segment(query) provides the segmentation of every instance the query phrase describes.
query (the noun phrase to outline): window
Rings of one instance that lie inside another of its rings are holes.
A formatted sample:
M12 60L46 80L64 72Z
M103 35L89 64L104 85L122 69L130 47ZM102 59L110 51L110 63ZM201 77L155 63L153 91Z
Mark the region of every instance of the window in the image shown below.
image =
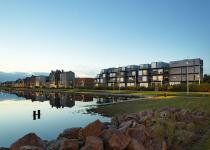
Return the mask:
M158 74L163 74L163 69L158 69Z
M157 81L157 76L153 76L152 80L153 78L153 81Z
M135 86L135 83L127 83L127 85L128 87Z
M100 83L103 83L103 79L100 79Z
M132 75L135 76L136 75L136 71L132 71Z
M133 77L129 77L128 80L133 81L134 81L134 78Z
M148 75L148 71L147 70L143 70L143 75Z
M139 72L139 75L143 75L143 71L141 69Z
M106 76L106 74L103 74L103 78L107 77Z
M158 81L163 81L163 76L158 76Z
M119 83L120 87L125 87L125 83L120 83L120 85Z
M148 87L150 85L147 83L140 83L140 87Z
M145 83L148 79L147 75L146 77L145 75L143 78L142 76L142 81L145 81Z

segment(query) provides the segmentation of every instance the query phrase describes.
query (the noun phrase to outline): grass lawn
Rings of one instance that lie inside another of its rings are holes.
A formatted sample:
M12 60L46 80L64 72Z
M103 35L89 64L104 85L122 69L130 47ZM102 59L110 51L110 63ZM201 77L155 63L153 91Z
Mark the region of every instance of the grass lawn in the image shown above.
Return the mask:
M133 113L145 110L162 108L163 107L172 107L183 108L188 109L192 111L200 111L205 112L206 115L210 115L210 97L197 97L175 96L177 97L172 96L169 98L164 99L163 97L158 99L159 98L154 98L146 100L133 101L109 105L104 106L100 106L91 110L92 111L102 114L106 116L113 116L115 115ZM192 150L209 150L210 148L210 129L201 140L199 143L195 144Z
M189 109L193 111L202 111L206 113L206 114L210 114L210 97L187 97L178 96L174 97L163 99L152 98L152 99L126 102L122 103L109 105L103 106L99 106L98 108L94 108L93 111L108 116L113 116L118 114L129 113L133 113L144 110L153 109L157 109L163 107L172 107L185 108Z

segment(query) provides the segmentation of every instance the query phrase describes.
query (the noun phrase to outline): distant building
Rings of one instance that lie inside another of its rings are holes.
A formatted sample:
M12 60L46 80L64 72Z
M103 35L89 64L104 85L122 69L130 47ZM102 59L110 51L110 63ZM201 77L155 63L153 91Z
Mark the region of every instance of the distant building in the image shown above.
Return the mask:
M32 77L25 77L27 78L23 79L24 83L24 87L27 88L34 88L36 84L36 77L34 76L30 76Z
M45 76L36 76L35 79L35 87L46 87L47 77Z
M78 88L93 88L95 83L94 82L94 78L76 78L75 81L75 87Z
M60 78L59 87L66 88L73 88L74 87L75 77L75 73L71 71L65 72L62 71L60 74Z
M58 88L59 87L60 75L62 71L58 70L54 71L50 71L52 72L49 74L49 88Z

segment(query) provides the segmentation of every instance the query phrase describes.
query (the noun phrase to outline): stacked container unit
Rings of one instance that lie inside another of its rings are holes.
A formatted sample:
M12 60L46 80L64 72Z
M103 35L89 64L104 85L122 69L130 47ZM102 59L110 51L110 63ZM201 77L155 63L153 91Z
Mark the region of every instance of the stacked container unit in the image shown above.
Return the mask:
M136 87L138 82L138 74L139 66L135 65L131 65L126 67L127 69L127 87Z
M151 84L152 86L157 85L162 85L160 86L167 85L169 81L169 64L164 62L155 62L151 63Z
M107 85L107 80L108 76L107 69L102 69L100 74L98 74L96 79L95 82L97 83L95 83L97 87L102 86L102 87L106 87Z
M127 74L127 68L125 67L120 67L118 68L117 79L118 87L126 87L127 85L126 80L127 82L127 76L126 78Z
M150 64L141 64L139 68L138 75L138 82L140 87L149 87L150 82L150 78L151 66Z
M117 85L117 78L118 68L109 68L108 70L107 68L108 76L108 87L118 86Z
M170 85L186 83L187 81L187 80L191 83L195 82L199 82L203 80L203 60L199 59L184 59L186 60L176 61L172 61L169 63L170 67L169 76L170 74L169 83Z

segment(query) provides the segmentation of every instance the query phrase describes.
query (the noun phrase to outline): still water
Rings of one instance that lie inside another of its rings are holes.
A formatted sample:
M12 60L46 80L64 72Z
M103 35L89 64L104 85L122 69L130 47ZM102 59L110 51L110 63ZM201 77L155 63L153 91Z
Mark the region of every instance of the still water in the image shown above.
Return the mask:
M0 91L0 146L8 147L15 141L19 138L26 134L30 132L34 132L43 139L47 140L51 140L57 138L58 134L62 132L64 129L74 127L84 127L89 123L98 119L104 122L109 122L110 118L102 116L98 114L88 113L87 110L88 108L95 107L100 104L104 104L128 100L131 97L114 97L106 96L86 95L82 94L60 93L52 93L21 91Z

